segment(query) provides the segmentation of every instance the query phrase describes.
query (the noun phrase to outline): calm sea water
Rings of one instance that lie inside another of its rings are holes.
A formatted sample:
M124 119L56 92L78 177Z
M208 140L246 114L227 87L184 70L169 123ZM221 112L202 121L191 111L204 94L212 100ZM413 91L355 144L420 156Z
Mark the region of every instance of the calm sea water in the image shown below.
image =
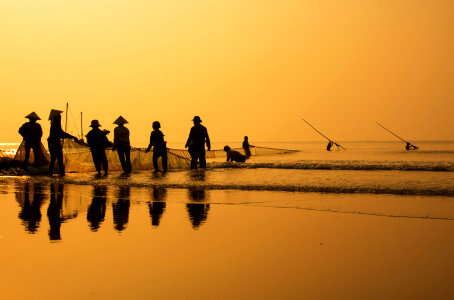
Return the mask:
M429 298L446 299L454 292L451 282L454 270L454 142L415 142L421 149L417 151L405 151L400 142L342 142L347 151L324 151L325 143L255 143L261 146L301 150L290 154L252 157L246 164L228 163L222 158L208 160L208 170L170 172L154 174L150 171L133 172L129 177L113 172L106 177L77 173L69 174L64 178L41 176L0 176L0 262L2 266L0 285L5 299L182 299L282 299L308 298L313 299L425 299ZM226 144L237 147L234 143L218 143L212 148L221 148ZM182 148L178 143L170 147Z

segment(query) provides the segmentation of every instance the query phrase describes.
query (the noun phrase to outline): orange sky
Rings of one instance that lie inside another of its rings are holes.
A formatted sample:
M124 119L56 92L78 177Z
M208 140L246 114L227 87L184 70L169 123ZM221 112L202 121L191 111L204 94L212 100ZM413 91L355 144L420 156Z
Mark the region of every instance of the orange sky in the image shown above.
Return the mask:
M97 118L105 128L113 129L113 121L121 114L128 120L133 145L143 145L147 143L153 120L159 120L168 141L185 141L195 115L200 115L213 141L241 141L244 135L249 135L251 141L297 141L322 139L300 120L304 118L335 140L391 140L395 139L376 125L376 120L410 140L454 139L453 103L454 89L454 2L449 0L344 1L260 0L199 1L103 0L3 0L0 4L0 94L2 102L0 142L19 142L20 137L17 131L27 114L34 110L41 116L46 138L49 127L47 119L50 108L63 109L68 100L76 123L80 124L79 113L83 110L85 133L91 119ZM70 120L72 134L76 134L74 122Z

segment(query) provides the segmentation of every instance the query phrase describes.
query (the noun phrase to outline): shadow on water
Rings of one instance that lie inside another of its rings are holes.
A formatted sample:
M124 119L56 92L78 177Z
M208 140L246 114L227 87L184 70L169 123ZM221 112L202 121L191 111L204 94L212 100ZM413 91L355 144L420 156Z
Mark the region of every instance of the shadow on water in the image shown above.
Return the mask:
M210 207L210 203L203 203L207 201L206 190L202 188L198 187L188 188L188 197L191 202L186 204L186 211L187 209L189 219L191 222L193 229L198 229L202 224L206 222L207 217Z
M22 223L25 227L25 231L32 234L36 233L40 225L41 218L42 216L41 211L41 207L44 203L45 199L45 194L44 192L45 188L44 184L40 183L24 183L17 187L16 195L16 199L20 206L21 206L21 210L18 217L22 220Z
M167 195L167 189L162 187L153 187L151 194L152 201L148 201L149 212L151 220L151 225L155 227L158 227L160 223L162 216L165 211L166 207L166 203L165 203Z
M126 185L122 185L124 186L119 186L117 194L117 202L112 204L113 217L114 227L119 232L123 231L128 223L129 219L130 197L130 186Z
M105 216L106 207L107 193L107 185L99 185L93 187L93 196L92 201L88 208L87 213L87 219L89 226L92 231L97 231L104 220Z
M47 212L49 223L50 228L49 229L49 237L51 241L57 241L61 240L61 224L67 219L63 215L62 211L63 203L64 188L64 184L55 182L50 184L50 200Z
M202 224L206 222L207 217L210 207L210 203L205 203L207 200L207 190L202 187L195 186L188 188L188 200L191 202L186 204L186 209L188 213L188 216L193 228L197 230ZM189 173L189 180L198 182L206 180L206 172L203 168L199 170L191 170Z
M189 179L192 181L206 181L206 170L204 169L196 169L198 170L193 170L189 171Z

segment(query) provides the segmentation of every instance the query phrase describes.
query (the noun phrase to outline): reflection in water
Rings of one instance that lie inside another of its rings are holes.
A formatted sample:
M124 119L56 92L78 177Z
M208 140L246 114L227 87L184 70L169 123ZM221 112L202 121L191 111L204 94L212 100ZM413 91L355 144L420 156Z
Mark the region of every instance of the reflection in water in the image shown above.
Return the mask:
M114 227L116 230L120 232L125 229L129 219L130 197L130 186L126 185L122 185L124 186L119 186L118 195L117 194L118 201L112 204L113 217Z
M44 201L44 185L40 183L26 183L16 192L16 198L22 208L19 214L19 218L21 219L26 231L30 233L35 233L39 227L41 219L41 207Z
M186 203L186 207L188 214L190 220L194 229L199 229L200 225L206 222L208 212L210 208L210 204L206 203ZM188 189L188 196L191 201L198 202L202 202L206 201L206 193L205 189L197 187L193 187Z
M50 201L47 213L50 228L49 229L49 236L50 240L61 240L61 235L60 231L61 225L65 220L62 213L63 195L64 190L64 186L62 183L52 182L50 185Z
M193 181L205 181L206 179L206 170L204 169L198 169L196 170L191 170L189 173L189 178Z
M152 202L148 202L150 218L151 218L151 222L152 226L159 226L161 218L164 212L166 207L166 202L165 204L167 194L167 190L166 188L158 187L153 187L152 194Z
M101 223L104 221L106 208L107 190L107 185L98 185L93 187L93 196L92 201L88 208L87 215L87 221L89 222L89 226L92 231L97 231L99 228Z

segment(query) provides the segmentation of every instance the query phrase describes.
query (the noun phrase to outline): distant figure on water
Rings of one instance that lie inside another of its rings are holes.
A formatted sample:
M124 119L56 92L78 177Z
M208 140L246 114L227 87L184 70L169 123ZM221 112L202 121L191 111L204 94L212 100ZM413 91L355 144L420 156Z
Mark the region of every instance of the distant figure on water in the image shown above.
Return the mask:
M329 141L329 142L326 149L327 151L331 151L331 149L334 144L332 141Z
M248 141L248 136L246 136L245 135L244 140L242 144L242 147L244 150L246 158L249 158L251 156L250 147L251 146Z
M39 116L34 112L32 112L25 117L29 119L29 122L24 123L19 129L19 134L23 137L25 150L25 156L23 164L24 168L28 166L29 158L30 154L30 150L33 149L34 157L35 157L34 164L36 166L41 166L42 157L41 148L41 138L43 134L42 130L41 125L37 123L37 120L41 120Z
M110 141L107 139L106 132L104 132L99 129L100 125L98 120L92 120L91 123L92 130L89 131L86 136L88 145L89 145L95 167L99 175L101 175L101 167L107 176L108 173L108 163L106 154L105 149L111 145Z
M420 148L408 142L406 142L406 150L416 150Z
M118 125L114 130L114 146L113 150L117 151L122 168L125 173L130 173L132 169L130 159L130 152L131 148L129 135L130 137L129 129L123 125L129 122L121 116L120 116L112 123Z
M246 156L237 151L233 150L232 151L228 145L224 147L224 150L227 154L227 162L230 161L240 162L244 163L246 160Z
M205 147L205 142L209 151L211 147L210 141L206 127L200 124L202 121L199 116L195 116L193 119L194 126L191 128L189 136L185 146L185 148L188 148L189 153L191 156L191 169L197 169L197 162L198 160L201 168L206 168Z
M166 143L164 140L164 135L159 128L161 127L159 121L154 121L152 125L153 130L150 135L150 142L145 152L149 152L152 146L153 148L153 165L156 173L159 171L158 158L161 157L163 169L165 173L167 170L167 150Z
M62 143L62 139L70 138L77 142L79 142L77 138L63 131L61 125L61 115L62 111L52 109L49 116L49 120L51 121L50 133L48 139L48 146L51 158L49 169L49 175L52 176L53 174L55 161L58 160L58 165L60 177L65 175L65 169L63 159Z

